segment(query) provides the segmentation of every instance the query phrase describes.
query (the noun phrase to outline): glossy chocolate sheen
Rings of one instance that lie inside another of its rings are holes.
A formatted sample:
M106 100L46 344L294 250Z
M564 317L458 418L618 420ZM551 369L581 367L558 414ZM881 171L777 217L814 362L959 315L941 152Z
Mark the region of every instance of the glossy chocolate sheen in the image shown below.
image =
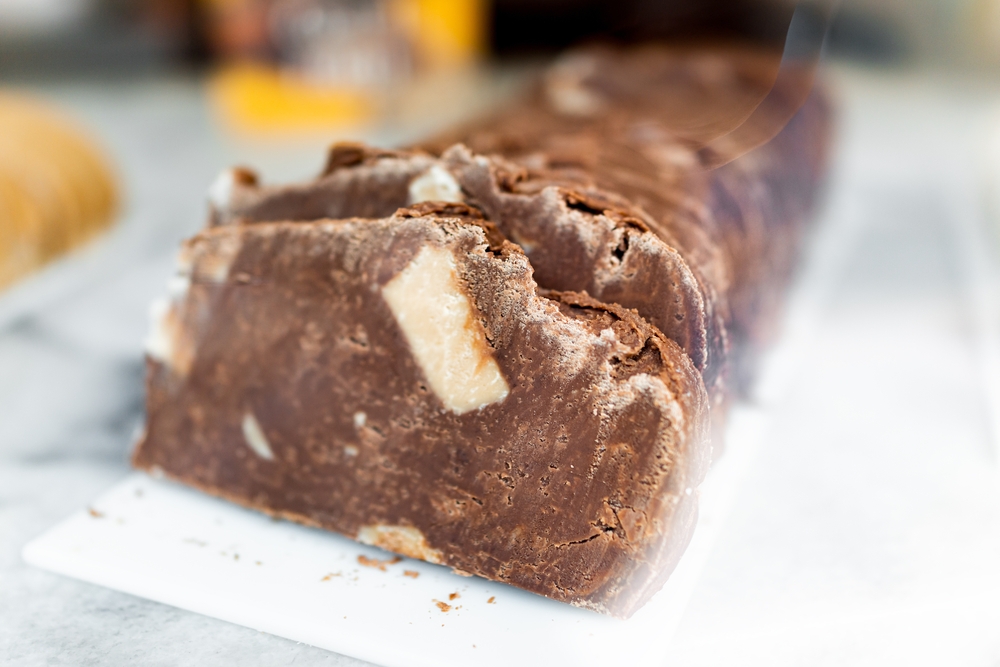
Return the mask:
M183 365L173 356L149 360L147 429L133 457L134 464L262 511L326 529L597 611L628 617L663 584L690 538L696 518L697 489L710 460L707 398L697 369L680 348L634 312L575 293L539 293L528 259L517 246L498 239L469 215L445 218L437 205L404 210L388 219L218 226L186 242L184 267L191 286L172 305L171 350L187 350ZM385 296L387 286L427 248L446 251L476 316L471 324L510 387L503 399L460 414L446 406L432 388Z

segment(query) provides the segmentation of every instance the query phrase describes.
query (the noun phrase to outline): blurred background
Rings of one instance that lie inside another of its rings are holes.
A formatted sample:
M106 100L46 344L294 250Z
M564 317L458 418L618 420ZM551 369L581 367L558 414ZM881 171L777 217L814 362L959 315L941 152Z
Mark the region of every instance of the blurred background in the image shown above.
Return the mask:
M574 45L596 42L633 43L654 40L679 42L738 41L782 52L795 6L837 7L824 41L826 59L855 68L967 80L990 89L1000 70L1000 4L994 0L831 1L757 0L656 1L528 0L0 0L0 91L7 101L7 154L20 149L10 137L63 132L76 149L48 148L94 166L96 183L74 184L83 194L104 188L88 205L63 201L63 208L15 197L11 174L0 176L0 192L7 192L7 219L34 217L39 220L1 227L0 285L10 284L134 210L138 185L129 180L154 174L153 155L167 162L190 146L186 175L208 182L209 172L231 161L251 161L273 178L304 177L319 161L317 147L334 139L360 138L384 145L400 144L494 107L512 94L554 55ZM192 232L190 213L174 220L179 236ZM37 198L58 200L61 183L55 184ZM163 151L138 147L138 141L165 143ZM156 126L155 136L125 137ZM176 169L166 169L163 179L181 178ZM133 169L132 157L146 161Z
M414 140L509 101L556 53L592 41L737 41L782 51L796 3L760 0L0 0L0 662L15 664L362 664L332 654L28 568L19 560L22 545L127 473L127 451L142 420L146 304L164 290L178 242L196 232L205 220L207 188L219 170L238 163L254 167L271 183L317 174L330 141L355 138L390 147ZM821 78L836 107L836 142L826 192L794 292L780 358L750 400L769 414L767 437L747 468L732 511L675 640L674 664L906 664L1000 665L1000 283L1000 0L843 0L826 32Z

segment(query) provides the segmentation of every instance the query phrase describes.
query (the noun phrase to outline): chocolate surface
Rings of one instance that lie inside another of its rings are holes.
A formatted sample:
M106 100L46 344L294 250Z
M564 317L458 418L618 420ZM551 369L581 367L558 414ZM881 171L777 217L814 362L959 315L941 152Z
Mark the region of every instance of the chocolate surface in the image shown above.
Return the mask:
M384 218L408 203L408 189L412 180L431 167L434 161L430 156L411 152L386 151L355 143L337 143L330 149L323 173L315 180L306 184L274 187L258 185L256 175L246 176L244 171L223 172L219 180L227 183L220 201L213 201L209 219L210 226L243 222L362 218Z
M215 209L217 223L315 219L318 210L357 211L375 206L374 200L355 201L361 193L379 189L381 182L393 185L381 189L374 214L387 216L410 200L408 185L436 165L455 180L467 201L480 209L503 235L519 244L531 260L537 282L547 289L585 292L601 300L636 310L682 347L705 377L710 393L721 393L724 362L724 324L714 313L704 287L680 253L649 230L647 216L619 197L599 190L532 178L526 170L500 159L477 156L460 145L450 148L439 161L420 153L398 153L358 167L345 167L331 177L324 175L311 183L283 188L262 188L250 183L234 189L231 206Z
M706 169L700 145L752 108L776 69L773 54L644 49L581 52L555 65L527 97L505 110L404 151L387 151L352 143L334 144L322 174L312 182L268 187L245 168L224 172L211 188L209 228L183 246L179 274L148 343L148 424L133 463L262 511L342 533L354 539L606 613L628 616L661 587L683 551L695 524L699 484L716 449L728 401L751 381L756 358L770 339L825 159L828 110L817 93L772 141L720 168Z
M706 169L699 162L698 141L713 137L739 119L738 109L748 112L777 72L770 54L737 49L678 49L650 47L618 50L598 47L565 57L519 104L420 143L418 148L440 155L459 142L479 154L502 157L523 167L535 183L557 183L566 188L593 189L614 194L642 213L649 229L683 256L699 283L710 318L722 320L721 334L708 338L721 372L730 375L733 390L744 391L752 380L756 357L772 339L782 296L793 269L801 235L825 165L829 138L830 112L822 91L815 91L785 127L768 143L719 168ZM652 315L640 308L641 313L656 322ZM714 379L709 367L709 387Z
M679 347L633 312L574 293L538 294L526 256L512 243L490 244L481 226L416 210L380 220L222 226L203 232L184 246L190 288L171 308L172 337L185 342L188 361L180 365L171 355L149 361L147 430L134 455L134 463L263 511L333 530L381 546L602 612L628 616L662 585L688 541L696 516L697 489L711 456L707 442L707 399L697 370ZM506 382L507 393L475 409L459 409L442 400L391 302L400 277L441 251L452 261L457 287L476 315L467 324Z

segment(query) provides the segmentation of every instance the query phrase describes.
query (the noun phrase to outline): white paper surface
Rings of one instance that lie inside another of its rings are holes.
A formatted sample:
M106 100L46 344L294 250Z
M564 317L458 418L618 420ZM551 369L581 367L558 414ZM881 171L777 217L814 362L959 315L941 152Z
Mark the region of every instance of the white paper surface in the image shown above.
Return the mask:
M407 559L378 568L359 564L359 556L387 562L393 555L327 532L273 519L173 483L135 472L87 507L25 546L24 559L34 566L391 667L439 667L519 665L525 667L572 664L578 667L618 665L661 665L673 630L677 626L734 496L740 474L755 451L765 418L758 412L745 409L734 411L727 452L703 486L702 514L693 542L666 587L628 621L610 618L476 577L461 577L440 566Z

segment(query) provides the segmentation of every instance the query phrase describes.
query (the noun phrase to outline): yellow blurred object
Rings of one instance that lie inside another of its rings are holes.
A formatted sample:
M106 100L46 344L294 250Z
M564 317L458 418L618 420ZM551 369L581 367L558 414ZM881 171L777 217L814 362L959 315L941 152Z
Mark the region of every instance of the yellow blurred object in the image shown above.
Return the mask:
M332 87L308 81L295 75L281 72L276 68L254 63L238 63L223 66L212 78L209 85L212 99L227 126L240 132L274 134L297 134L359 124L373 116L376 105L371 95L363 91Z
M483 55L486 44L487 0L392 0L392 15L414 44L424 64L432 68L447 67L466 64Z
M73 122L42 103L21 95L0 92L0 287L5 286L46 262L79 245L110 224L117 208L118 196L108 163L97 148Z
M968 22L966 31L968 36L966 47L971 49L971 53L965 55L971 57L974 64L981 66L994 67L1000 62L1000 0L974 0L968 13Z

